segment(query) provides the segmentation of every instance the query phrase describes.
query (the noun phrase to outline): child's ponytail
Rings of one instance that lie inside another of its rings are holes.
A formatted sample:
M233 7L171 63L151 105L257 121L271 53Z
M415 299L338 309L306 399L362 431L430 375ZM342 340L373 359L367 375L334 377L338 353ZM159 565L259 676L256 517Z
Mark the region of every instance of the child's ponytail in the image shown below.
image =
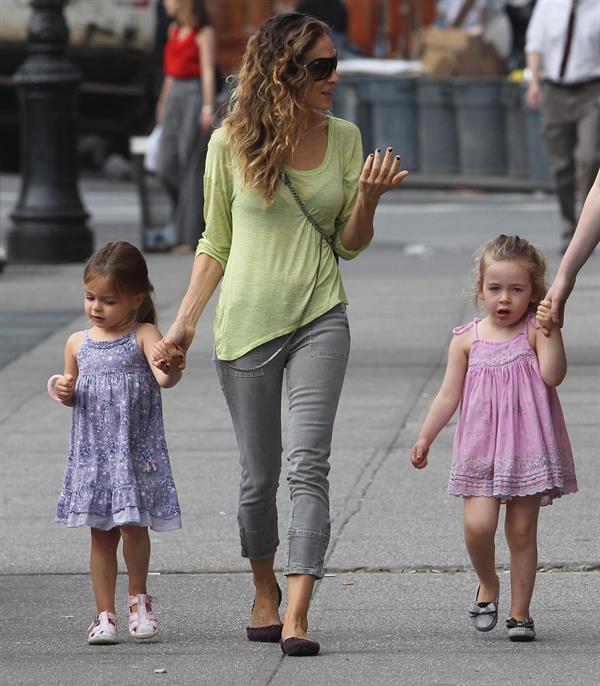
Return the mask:
M146 294L137 313L136 319L138 323L150 323L156 326L157 322L157 315L155 306L150 294Z

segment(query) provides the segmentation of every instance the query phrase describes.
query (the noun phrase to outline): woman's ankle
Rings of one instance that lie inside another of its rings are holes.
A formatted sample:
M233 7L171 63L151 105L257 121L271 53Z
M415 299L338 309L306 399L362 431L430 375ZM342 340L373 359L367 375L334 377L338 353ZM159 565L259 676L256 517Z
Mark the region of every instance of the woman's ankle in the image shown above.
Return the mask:
M284 625L292 627L299 627L306 631L308 630L308 619L306 614L302 614L290 613L289 608L284 617Z
M289 617L287 612L283 621L282 638L298 637L296 638L308 638L308 621L306 617Z
M257 579L255 576L253 580L256 592L261 595L276 595L277 581L274 574L270 577Z

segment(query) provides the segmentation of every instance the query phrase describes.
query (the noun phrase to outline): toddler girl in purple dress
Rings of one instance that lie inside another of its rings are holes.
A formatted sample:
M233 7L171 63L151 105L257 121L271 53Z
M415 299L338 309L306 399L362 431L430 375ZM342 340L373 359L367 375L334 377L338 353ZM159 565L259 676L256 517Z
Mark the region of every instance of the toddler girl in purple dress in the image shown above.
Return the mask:
M151 297L152 287L143 255L133 245L120 241L107 244L90 258L84 270L84 309L92 324L91 328L72 334L66 343L64 373L51 378L48 389L52 397L73 408L70 446L62 491L58 500L56 520L70 527L91 526L91 578L97 606L97 615L88 630L88 644L117 643L115 596L117 572L117 549L121 536L129 580L129 633L139 639L151 638L158 633L158 625L146 587L150 553L149 527L156 531L170 531L181 527L179 504L169 462L163 426L160 389L175 385L182 375L179 368L162 371L148 363L153 347L162 336L156 326L156 313Z
M478 266L476 299L483 307L487 316L454 329L449 349L447 367L442 386L431 407L411 452L412 464L420 469L426 466L429 449L434 439L451 418L460 402L461 410L455 437L449 488L449 494L463 496L465 542L472 563L479 578L479 586L469 612L474 627L481 632L493 629L497 623L500 583L496 573L494 540L501 503L506 502L505 532L510 552L511 603L507 625L509 638L514 641L532 641L535 637L534 623L530 616L530 603L535 582L537 559L537 522L540 506L550 504L554 498L578 490L570 445L556 389L566 375L566 358L559 326L552 320L549 302L544 300L546 267L543 255L527 241L516 236L501 235L484 247Z

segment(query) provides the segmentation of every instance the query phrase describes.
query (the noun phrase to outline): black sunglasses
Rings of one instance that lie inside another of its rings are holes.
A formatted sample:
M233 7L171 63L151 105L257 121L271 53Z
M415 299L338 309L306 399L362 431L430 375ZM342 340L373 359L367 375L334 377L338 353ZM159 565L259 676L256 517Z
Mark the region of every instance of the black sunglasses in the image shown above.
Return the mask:
M330 77L332 73L336 70L338 62L338 58L336 54L335 56L326 58L318 58L305 65L304 66L307 71L309 78L314 81L324 80Z

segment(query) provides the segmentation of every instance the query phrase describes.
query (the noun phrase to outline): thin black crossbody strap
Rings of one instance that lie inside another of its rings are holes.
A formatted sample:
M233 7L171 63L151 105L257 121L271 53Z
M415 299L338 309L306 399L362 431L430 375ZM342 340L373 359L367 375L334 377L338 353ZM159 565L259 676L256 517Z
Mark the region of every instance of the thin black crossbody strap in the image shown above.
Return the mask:
M319 234L324 241L330 246L333 252L333 240L321 227L317 221L308 210L292 185L288 176L285 172L283 175L283 182L288 188L296 203L310 224Z
M317 265L311 291L297 324L293 331L287 335L281 346L265 361L255 366L248 368L238 367L229 361L224 361L227 366L237 371L244 372L250 372L258 370L262 368L278 356L287 345L298 329L307 311L313 295L318 285L319 274L321 265L322 253L321 248L319 252ZM311 225L319 234L321 238L331 248L337 264L338 257L333 248L333 241L331 237L325 233L316 220L306 208L304 204L291 184L288 176L284 172L283 177L283 181L288 188L298 206Z

